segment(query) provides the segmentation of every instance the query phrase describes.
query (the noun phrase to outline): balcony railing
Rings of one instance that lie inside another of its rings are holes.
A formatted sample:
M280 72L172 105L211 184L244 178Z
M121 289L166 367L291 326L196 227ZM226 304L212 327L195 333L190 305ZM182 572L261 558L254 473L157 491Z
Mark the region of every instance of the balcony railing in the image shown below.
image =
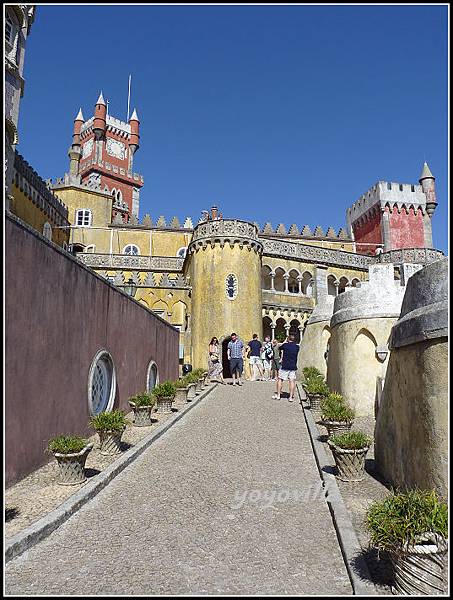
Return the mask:
M147 271L152 271L181 272L185 258L134 255L112 254L84 253L77 253L77 258L82 261L85 265L95 268L106 269L113 269Z

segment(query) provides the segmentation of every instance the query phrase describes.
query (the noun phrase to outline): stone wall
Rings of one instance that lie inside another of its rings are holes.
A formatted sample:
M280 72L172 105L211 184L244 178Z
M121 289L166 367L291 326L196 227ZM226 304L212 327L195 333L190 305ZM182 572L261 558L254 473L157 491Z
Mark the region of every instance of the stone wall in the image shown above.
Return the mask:
M178 332L163 320L94 273L69 254L44 238L15 217L7 215L5 227L6 239L5 313L6 319L5 403L6 461L6 480L9 485L49 460L43 451L50 437L63 433L87 436L93 433L88 427L88 375L94 356L103 348L110 353L116 372L116 390L114 407L128 410L127 398L146 387L148 370L151 360L157 364L159 381L178 378Z
M298 358L298 378L302 378L302 368L309 366L315 366L326 378L327 372L327 350L331 335L330 322L333 310L334 296L324 296L316 306L308 321L300 346Z
M371 265L369 271L369 282L362 283L361 287L349 289L335 298L333 314L330 324L331 333L327 373L327 381L330 388L343 395L359 415L374 415L380 379L384 378L388 360L388 344L391 328L399 316L404 289L400 281L394 281L394 266L390 265Z
M376 423L375 440L375 456L377 468L386 479L394 485L404 489L416 487L436 490L446 497L448 488L448 258L431 264L414 274L408 282L400 317L392 330L390 359Z

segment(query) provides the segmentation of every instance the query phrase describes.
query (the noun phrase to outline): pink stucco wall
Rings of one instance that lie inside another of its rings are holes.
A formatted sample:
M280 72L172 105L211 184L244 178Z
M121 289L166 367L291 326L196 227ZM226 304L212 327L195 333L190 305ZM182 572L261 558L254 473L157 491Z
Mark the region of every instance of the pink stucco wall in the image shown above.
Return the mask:
M128 410L127 398L145 388L148 365L152 359L158 366L160 381L177 378L179 333L168 324L85 267L77 260L43 238L17 219L7 216L5 226L6 240L5 273L5 339L6 347L5 370L5 417L6 483L10 485L50 459L43 452L49 438L62 433L89 436L94 432L87 427L89 416L87 390L90 365L97 351L105 348L111 355L116 369L117 387L114 407Z

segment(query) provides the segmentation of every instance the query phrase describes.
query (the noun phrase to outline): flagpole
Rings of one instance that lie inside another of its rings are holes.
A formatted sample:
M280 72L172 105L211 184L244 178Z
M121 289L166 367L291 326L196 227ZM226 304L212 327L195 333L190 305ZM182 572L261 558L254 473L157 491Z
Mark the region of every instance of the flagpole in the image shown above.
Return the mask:
M131 75L129 75L128 92L127 112L127 122L129 122L130 104L130 97L131 79Z

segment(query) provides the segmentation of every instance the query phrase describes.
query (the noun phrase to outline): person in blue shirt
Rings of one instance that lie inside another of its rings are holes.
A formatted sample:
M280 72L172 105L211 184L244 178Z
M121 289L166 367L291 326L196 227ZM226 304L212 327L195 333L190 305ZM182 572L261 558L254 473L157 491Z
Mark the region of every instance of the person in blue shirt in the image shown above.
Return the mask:
M293 335L289 335L286 342L280 346L279 350L281 358L281 367L278 372L277 387L276 393L271 398L280 400L283 382L284 381L289 380L289 401L293 403L295 394L296 382L297 360L299 349L299 345L293 340L295 339Z
M242 384L242 380L241 380L243 368L244 344L240 338L239 339L236 333L231 333L231 339L228 344L227 349L227 355L230 362L230 369L232 376L232 385L238 384L240 387Z
M252 339L248 344L249 350L249 361L251 373L251 381L255 381L256 377L255 366L257 367L259 372L259 376L258 380L263 379L262 361L260 356L262 345L258 338L258 334L253 334Z

